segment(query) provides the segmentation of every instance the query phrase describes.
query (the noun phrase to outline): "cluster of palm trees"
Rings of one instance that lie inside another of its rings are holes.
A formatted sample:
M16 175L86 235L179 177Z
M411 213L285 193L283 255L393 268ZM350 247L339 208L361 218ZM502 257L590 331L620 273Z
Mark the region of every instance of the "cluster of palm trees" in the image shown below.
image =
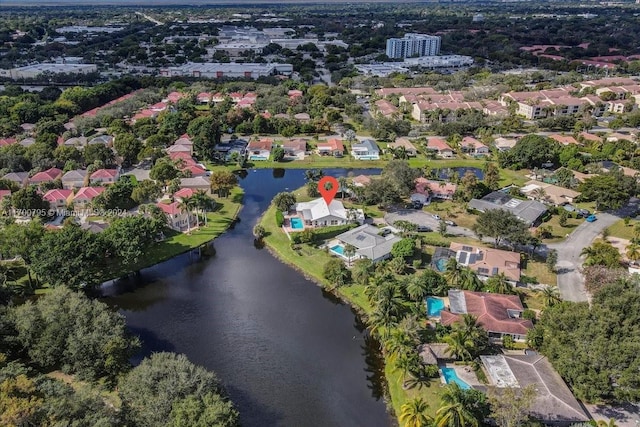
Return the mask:
M206 212L213 210L215 208L216 202L203 191L199 190L192 195L193 196L183 198L177 207L186 212L190 211L194 214L196 221L195 227L200 227L200 214L204 217L205 226L208 221ZM191 230L190 218L189 217L187 226L188 230Z
M405 427L477 427L482 424L489 412L489 407L486 403L480 392L473 390L463 390L455 383L451 383L446 386L441 396L442 405L436 412L435 418L431 418L427 413L429 406L422 398L416 398L409 401L401 406L401 412L399 418Z
M449 345L448 352L454 357L463 361L471 361L475 359L488 347L489 341L487 332L480 326L475 316L468 314L462 314L460 320L453 325L451 333L444 337L444 341Z

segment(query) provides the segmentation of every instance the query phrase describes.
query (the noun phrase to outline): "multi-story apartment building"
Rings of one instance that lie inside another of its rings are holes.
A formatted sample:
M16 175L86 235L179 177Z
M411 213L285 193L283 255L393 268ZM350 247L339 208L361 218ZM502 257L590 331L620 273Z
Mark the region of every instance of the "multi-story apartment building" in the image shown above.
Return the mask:
M392 38L387 40L386 49L386 55L390 58L404 58L430 56L438 55L440 51L441 39L439 36L434 36L422 34L408 33L402 38Z

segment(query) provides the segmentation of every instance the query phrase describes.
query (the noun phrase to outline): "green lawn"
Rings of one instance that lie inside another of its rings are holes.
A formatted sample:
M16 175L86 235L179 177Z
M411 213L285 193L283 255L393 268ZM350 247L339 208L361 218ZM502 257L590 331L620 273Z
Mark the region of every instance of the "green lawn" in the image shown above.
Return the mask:
M464 203L447 200L433 200L424 210L432 214L437 214L446 220L452 220L459 226L470 229L475 225L477 216L467 212L464 206Z
M526 268L521 273L529 277L533 277L537 279L539 283L543 284L552 285L556 286L557 282L557 276L555 272L550 272L544 262L532 260L528 260L526 264Z
M115 266L111 271L114 278L149 267L183 253L201 246L213 240L226 231L231 224L236 218L242 205L243 190L239 187L235 187L228 198L216 198L217 206L216 211L207 213L207 224L201 223L200 227L188 233L181 233L171 230L165 231L166 239L148 248L142 259L132 266Z
M547 221L542 223L541 226L550 226L552 230L552 237L547 239L543 239L543 242L548 243L561 241L565 239L567 235L572 233L577 226L584 222L584 219L568 218L566 226L562 227L559 222L559 215L554 215Z
M624 219L622 219L607 228L610 236L624 239L631 240L634 236L634 228L640 221L634 220L629 221L628 225L625 225Z
M389 393L391 398L391 403L396 416L400 416L402 405L414 398L420 397L429 404L427 412L428 416L435 417L436 412L442 405L441 397L444 389L442 384L439 378L432 379L428 386L416 387L406 390L402 388L403 381L401 371L394 369L392 363L385 359L385 374L388 384Z

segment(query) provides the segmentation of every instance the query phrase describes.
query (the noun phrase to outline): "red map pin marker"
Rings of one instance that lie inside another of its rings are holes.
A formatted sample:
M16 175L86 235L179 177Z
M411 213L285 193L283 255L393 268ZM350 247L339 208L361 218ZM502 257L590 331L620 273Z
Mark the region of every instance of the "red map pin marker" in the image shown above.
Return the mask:
M322 196L328 206L332 202L336 195L339 189L339 184L336 178L329 176L323 176L318 183L318 190ZM327 189L327 184L331 184L331 188Z

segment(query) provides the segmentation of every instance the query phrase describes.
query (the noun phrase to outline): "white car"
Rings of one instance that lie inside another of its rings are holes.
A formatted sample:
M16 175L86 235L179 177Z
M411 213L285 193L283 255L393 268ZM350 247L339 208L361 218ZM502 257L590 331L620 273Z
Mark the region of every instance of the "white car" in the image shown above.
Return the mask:
M433 216L431 217L437 220L441 220L441 217L439 215L435 214L434 214L430 216Z

